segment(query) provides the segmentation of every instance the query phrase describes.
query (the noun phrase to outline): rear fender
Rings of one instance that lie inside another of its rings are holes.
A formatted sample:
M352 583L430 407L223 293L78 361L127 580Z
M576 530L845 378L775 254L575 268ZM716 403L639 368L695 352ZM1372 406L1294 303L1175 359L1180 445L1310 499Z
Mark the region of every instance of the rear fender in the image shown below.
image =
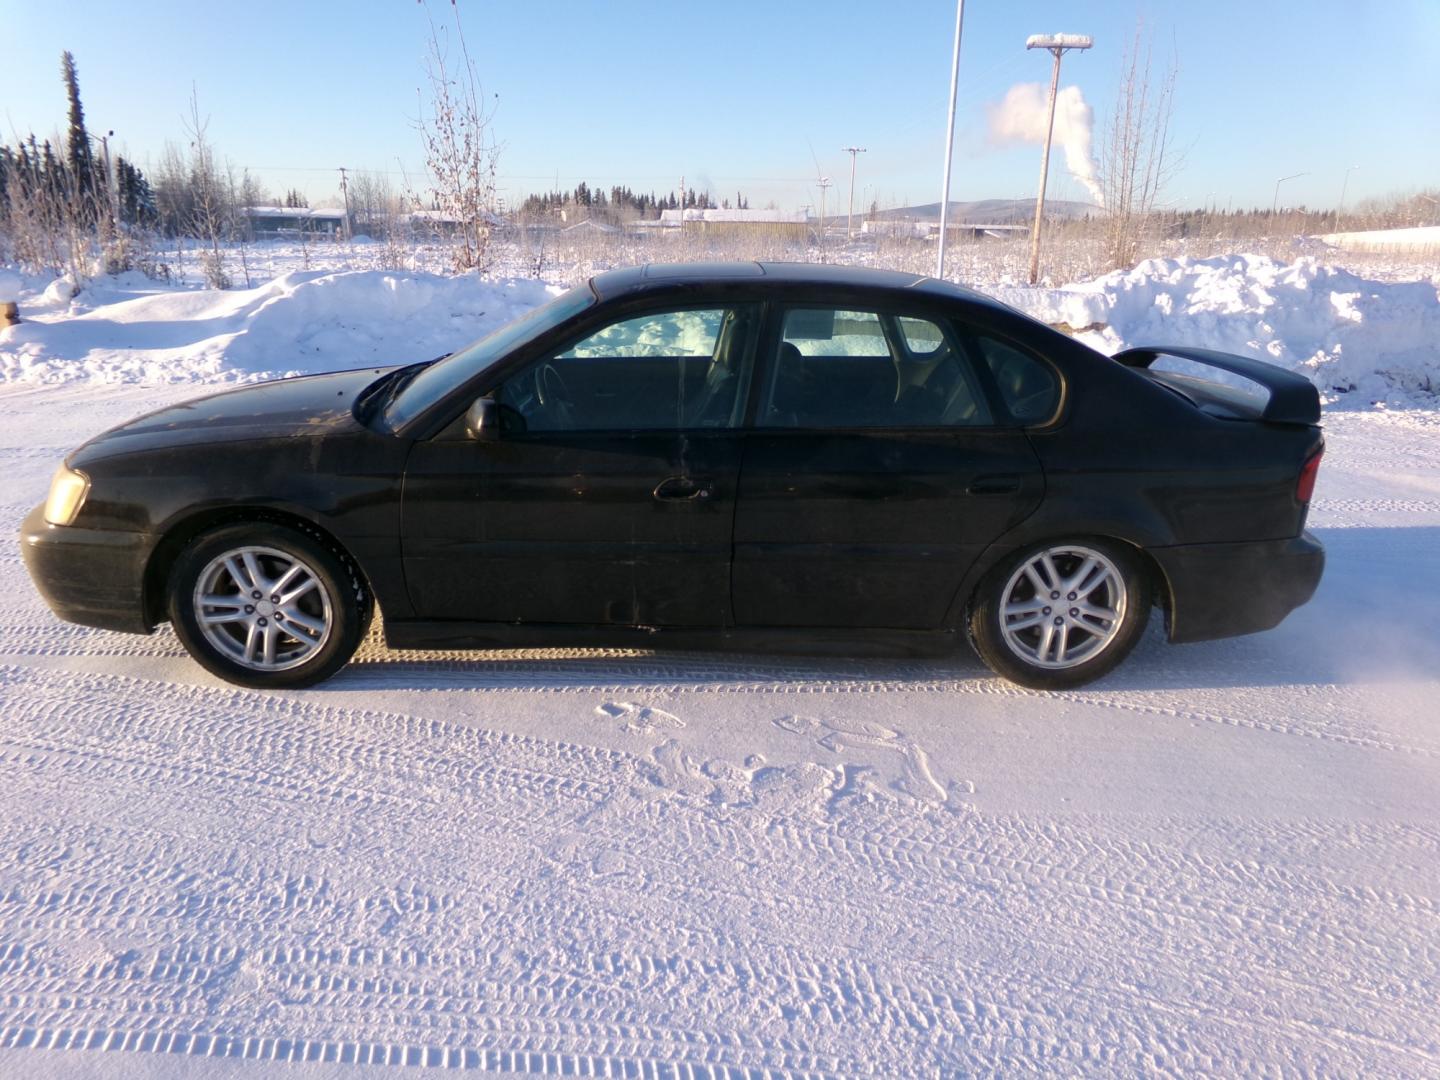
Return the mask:
M1071 500L1047 500L1043 506L1023 522L1000 536L981 553L964 576L948 608L945 627L963 632L971 601L980 583L995 566L1017 551L1040 542L1097 538L1123 543L1135 549L1142 562L1155 577L1155 596L1168 599L1171 591L1163 573L1147 549L1173 543L1163 518L1156 514L1137 516L1134 503L1102 505L1092 502L1082 507Z

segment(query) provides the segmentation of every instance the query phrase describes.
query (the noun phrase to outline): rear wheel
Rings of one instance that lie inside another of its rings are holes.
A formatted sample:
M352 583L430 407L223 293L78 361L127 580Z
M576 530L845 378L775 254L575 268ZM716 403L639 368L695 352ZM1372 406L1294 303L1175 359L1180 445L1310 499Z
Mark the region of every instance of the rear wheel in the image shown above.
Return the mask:
M280 524L257 523L222 527L193 541L180 555L170 576L168 610L177 635L195 660L211 672L233 683L254 688L297 688L324 680L346 663L364 636L373 606L359 574L342 555L318 538Z
M994 567L979 586L969 617L969 635L980 657L993 671L1021 685L1038 689L1058 689L1083 685L1110 671L1126 657L1144 632L1151 604L1151 588L1132 550L1122 545L1097 539L1040 543L1022 550Z

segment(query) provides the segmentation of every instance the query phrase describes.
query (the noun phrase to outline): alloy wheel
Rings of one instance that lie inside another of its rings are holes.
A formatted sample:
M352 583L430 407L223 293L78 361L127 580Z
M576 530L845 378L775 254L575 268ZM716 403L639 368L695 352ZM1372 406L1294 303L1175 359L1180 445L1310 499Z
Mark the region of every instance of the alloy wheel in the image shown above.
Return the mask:
M1128 598L1124 576L1110 558L1095 549L1075 544L1048 548L1031 555L1012 573L1001 595L1000 625L1004 642L1015 655L1026 663L1048 669L1061 670L1075 667L1097 656L1115 641L1124 620Z
M225 657L245 667L264 672L284 671L300 666L313 657L329 640L335 620L329 593L316 570L296 555L273 547L245 546L223 552L210 561L198 576L192 598L195 620L207 641Z

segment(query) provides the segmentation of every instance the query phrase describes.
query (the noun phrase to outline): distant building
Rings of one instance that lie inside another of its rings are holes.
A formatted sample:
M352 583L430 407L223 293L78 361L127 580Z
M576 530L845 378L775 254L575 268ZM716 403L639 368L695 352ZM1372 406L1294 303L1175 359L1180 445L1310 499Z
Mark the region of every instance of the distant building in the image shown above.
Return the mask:
M426 234L444 236L453 235L461 230L463 223L462 218L446 211L429 209L431 210L416 210L404 215L413 236ZM482 210L479 215L488 234L504 229L507 225L504 219L493 213Z
M794 211L709 208L705 209L662 210L659 225L665 229L677 229L709 235L750 235L762 233L803 238L810 232L811 221L807 210Z
M566 226L559 231L565 234L595 233L604 234L615 234L621 232L617 226L593 219L587 218Z
M861 223L862 234L923 239L935 239L939 233L939 222L896 218L869 219ZM949 220L946 224L947 232L952 238L959 237L978 239L988 237L993 238L1027 232L1029 227L1024 225L979 223Z
M243 212L249 223L252 232L256 238L277 238L298 236L302 233L313 235L332 236L343 233L345 224L345 213L342 209L268 206L252 206L244 208Z

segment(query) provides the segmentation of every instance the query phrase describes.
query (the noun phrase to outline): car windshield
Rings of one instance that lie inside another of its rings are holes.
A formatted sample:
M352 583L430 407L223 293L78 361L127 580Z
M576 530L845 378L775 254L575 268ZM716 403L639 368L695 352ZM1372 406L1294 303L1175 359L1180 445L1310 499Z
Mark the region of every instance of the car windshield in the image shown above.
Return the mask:
M419 372L396 396L385 409L385 421L392 430L401 427L443 398L451 390L474 377L514 350L573 317L593 304L596 298L587 285L574 288Z

